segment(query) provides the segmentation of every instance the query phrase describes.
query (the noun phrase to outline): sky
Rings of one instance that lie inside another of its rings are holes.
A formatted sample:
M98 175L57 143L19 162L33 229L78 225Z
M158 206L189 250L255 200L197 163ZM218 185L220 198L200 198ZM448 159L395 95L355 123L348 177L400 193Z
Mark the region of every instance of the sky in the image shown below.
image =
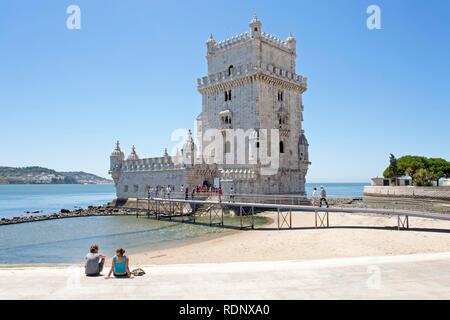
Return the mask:
M244 0L219 1L203 0L178 1L56 0L25 1L21 0L2 0L0 6L0 166L25 166L38 165L61 171L81 170L107 177L109 167L109 156L118 139L127 156L134 143L139 157L162 156L165 147L172 148L171 133L178 128L193 128L195 119L201 110L201 96L197 91L196 79L206 75L206 41L211 32L218 41L248 31L250 20L255 13L262 22L262 30L284 40L291 31L297 40L297 73L308 78L308 89L303 98L305 108L303 126L310 145L310 167L306 182L369 182L370 178L381 175L388 162L389 153L399 156L409 154L450 159L450 1L438 0L294 0L290 1ZM81 29L69 30L66 25L68 5L77 4L81 11ZM367 7L374 4L381 9L381 30L367 29Z

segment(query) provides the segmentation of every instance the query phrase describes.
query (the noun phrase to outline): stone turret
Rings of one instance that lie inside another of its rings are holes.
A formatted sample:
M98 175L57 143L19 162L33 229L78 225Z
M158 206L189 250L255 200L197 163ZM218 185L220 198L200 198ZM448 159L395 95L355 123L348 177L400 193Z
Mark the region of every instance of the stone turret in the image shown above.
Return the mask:
M134 160L139 160L139 158L135 150L135 146L133 144L132 149L132 150L129 156L128 156L127 160L136 161Z
M121 173L122 169L122 165L124 160L124 154L121 150L119 140L118 142L117 140L115 149L113 151L110 156L110 173L116 185L117 185L120 178Z
M295 53L296 49L296 40L294 36L291 34L293 33L289 33L289 35L286 41L290 49L294 51Z
M188 133L188 135L186 141L183 146L181 150L181 152L183 164L192 166L194 165L195 157L195 149L196 147L193 139L191 130L189 128Z
M299 160L299 167L302 172L306 175L307 171L308 171L308 167L310 163L309 160L309 144L307 140L303 130L301 130L301 132L299 140L298 148L299 156L298 154Z
M213 35L211 34L207 41L207 54L211 54L214 52L214 48L215 50L217 44L213 37Z
M262 24L260 20L259 21L257 17L256 14L250 22L249 27L250 25L251 35L255 38L260 37L261 35L262 29L261 31L262 25Z

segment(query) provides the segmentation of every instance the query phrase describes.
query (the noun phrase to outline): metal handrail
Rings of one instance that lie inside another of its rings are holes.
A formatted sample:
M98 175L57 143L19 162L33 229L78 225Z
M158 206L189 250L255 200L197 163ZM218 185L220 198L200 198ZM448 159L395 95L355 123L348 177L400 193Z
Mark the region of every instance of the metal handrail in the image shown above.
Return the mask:
M309 212L326 211L330 213L334 212L343 213L354 213L358 214L365 213L398 216L407 216L424 218L444 220L450 221L450 215L440 214L436 214L425 212L409 210L385 209L362 208L340 207L331 207L327 208L323 207L299 205L279 204L257 203L213 201L192 200L174 199L154 198L152 199L139 199L148 201L150 200L162 202L174 202L199 205L204 204L216 205L219 204L230 207L253 207L269 209L293 210L298 211Z

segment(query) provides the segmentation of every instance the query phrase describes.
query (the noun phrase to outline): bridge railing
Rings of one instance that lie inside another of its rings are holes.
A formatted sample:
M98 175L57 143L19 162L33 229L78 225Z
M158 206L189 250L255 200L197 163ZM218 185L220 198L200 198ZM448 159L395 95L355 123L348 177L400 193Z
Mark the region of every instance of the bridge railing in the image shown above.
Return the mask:
M450 215L409 210L367 208L361 207L331 207L327 208L308 205L299 205L268 203L229 201L224 201L196 200L154 198L152 199L137 199L137 203L147 203L147 208L137 205L137 210L146 211L148 216L152 215L158 219L167 219L171 220L175 218L184 222L196 222L198 215L209 216L209 225L219 225L224 227L224 216L227 212L239 217L241 222L239 227L242 229L247 227L254 228L254 217L257 212L266 211L275 211L277 214L277 225L278 229L289 228L293 228L292 219L292 214L311 213L315 214L315 227L330 227L330 214L335 213L366 214L388 216L397 216L397 229L409 228L409 217L415 217L428 219L445 220L450 221ZM250 220L251 225L244 225L244 219ZM205 210L201 214L196 211L201 207Z

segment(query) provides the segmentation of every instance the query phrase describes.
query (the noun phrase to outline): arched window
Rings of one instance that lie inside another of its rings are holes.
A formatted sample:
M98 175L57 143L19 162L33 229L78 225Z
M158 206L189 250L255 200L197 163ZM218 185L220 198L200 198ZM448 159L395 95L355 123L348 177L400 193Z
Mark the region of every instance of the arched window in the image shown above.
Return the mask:
M279 143L279 150L280 154L284 153L284 143L285 142L281 141Z
M232 98L231 94L231 90L226 91L224 93L224 97L225 101L230 101L232 100L231 96Z
M228 68L228 76L231 76L233 71L234 66L232 65L231 64Z
M278 91L278 101L283 101L284 95L283 91Z

